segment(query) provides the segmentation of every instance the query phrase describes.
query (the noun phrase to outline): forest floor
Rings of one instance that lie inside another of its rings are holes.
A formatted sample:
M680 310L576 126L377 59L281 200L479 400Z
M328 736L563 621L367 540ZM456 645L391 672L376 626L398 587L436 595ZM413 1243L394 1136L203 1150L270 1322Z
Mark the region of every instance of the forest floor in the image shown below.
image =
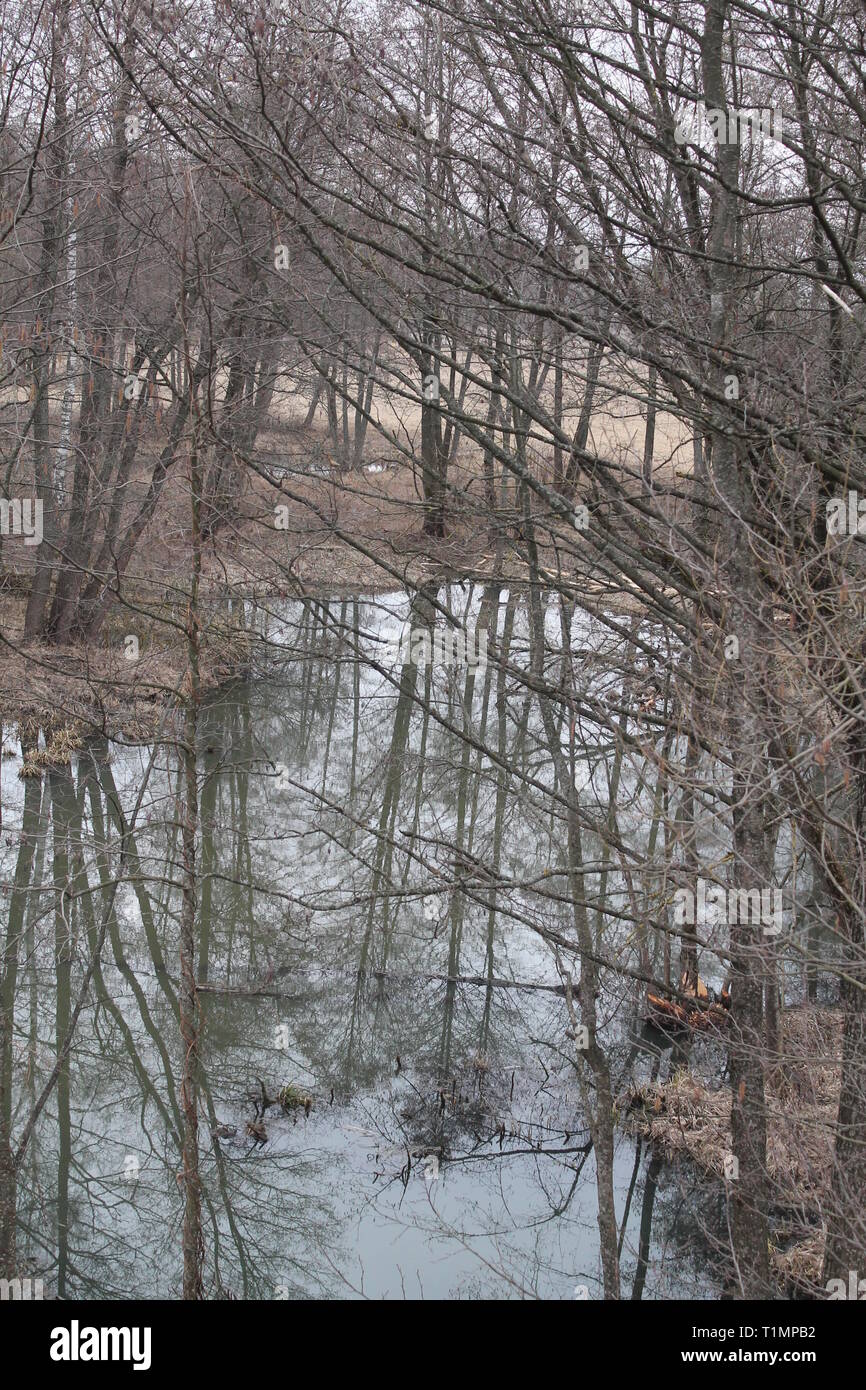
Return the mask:
M260 600L342 592L374 593L421 581L437 573L461 573L473 558L467 529L456 516L444 541L425 542L411 473L375 463L372 470L346 474L331 467L317 431L266 434L262 466L279 478L279 488L251 472L233 517L205 544L202 565L202 686L216 688L245 666L249 653L234 624L229 601L255 595ZM187 668L184 626L192 565L189 494L181 474L168 482L153 521L142 537L96 643L24 643L25 599L34 550L8 538L3 545L4 583L0 583L0 714L4 725L19 725L28 737L43 729L48 747L28 767L68 761L70 753L89 736L98 734L143 742L152 737ZM141 502L133 481L128 502L132 510ZM285 507L278 530L275 508ZM322 474L310 476L311 458ZM360 551L349 543L349 535L362 546Z
M248 470L233 516L204 544L201 597L207 611L202 636L202 687L215 687L243 668L248 654L228 612L231 600L374 593L451 578L516 584L529 577L516 532L517 510L505 503L497 509L497 533L492 535L479 461L452 466L446 537L425 537L419 480L406 461L396 461L383 449L370 451L365 468L347 471L335 465L322 430L278 427L264 433L256 456L261 471ZM145 741L154 735L168 698L177 690L186 670L185 616L192 563L188 488L181 470L168 481L152 523L141 538L97 642L85 645L23 644L25 600L34 551L17 541L3 541L4 585L0 586L0 633L5 651L0 666L0 715L4 723L44 729L49 745L41 760L67 762L70 752L91 734ZM637 607L626 586L612 590L580 582L577 533L557 518L540 519L564 540L540 544L540 563L580 585L583 602L623 612ZM140 503L133 480L128 503L132 510ZM137 655L130 657L130 637L138 641Z

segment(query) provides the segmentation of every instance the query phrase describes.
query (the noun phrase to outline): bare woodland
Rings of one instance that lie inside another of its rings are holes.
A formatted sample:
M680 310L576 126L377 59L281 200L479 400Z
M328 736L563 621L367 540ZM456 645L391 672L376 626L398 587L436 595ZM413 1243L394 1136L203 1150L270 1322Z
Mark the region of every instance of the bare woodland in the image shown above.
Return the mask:
M219 976L208 922L227 883L313 935L324 910L293 882L236 859L217 871L210 829L222 805L208 709L226 683L255 681L277 656L271 619L290 604L344 694L372 669L395 711L378 792L363 806L354 752L324 755L351 761L351 794L318 788L360 936L357 995L402 969L498 1000L513 986L491 944L472 955L468 922L530 935L540 950L577 1113L548 1142L561 1166L591 1182L598 1298L636 1298L613 1164L624 1128L659 1162L689 1163L720 1198L724 1217L708 1236L729 1297L819 1298L866 1265L866 586L858 508L866 493L863 387L866 358L866 14L856 2L531 0L285 0L281 3L3 0L0 32L0 669L4 767L24 800L3 809L2 990L0 997L0 1274L22 1274L22 1210L33 1212L36 1160L87 1075L80 1035L104 970L119 964L118 907L130 894L171 989L170 1028L145 1100L164 1120L179 1297L219 1296L219 1244L236 1238L221 1160L210 1164L214 1110L201 1036ZM432 704L430 668L372 655L353 616L358 595L406 594L411 629L484 633L487 664L459 668L446 706ZM439 824L411 785L417 721L446 747L456 815ZM307 1128L340 1100L340 1080L324 1071L297 1091L273 1068L274 1107ZM431 936L420 907L432 892L443 907L443 956L393 959L402 921ZM122 795L107 795L93 761L110 740L142 751ZM459 1093L447 1023L429 1123L444 1126ZM503 843L522 822L549 843L549 864L506 862ZM491 1164L506 1161L512 1131L484 1111ZM659 1044L642 1072L628 1037L649 1018ZM53 1039L43 1071L23 1071L29 1032ZM138 838L155 817L165 831L166 855L145 857ZM256 1154L268 1135L266 1077L249 1135ZM271 812L276 830L299 809L291 783ZM407 1045L378 1059L397 1080L409 1068ZM426 1137L445 1174L459 1147ZM740 910L682 912L695 894ZM496 1069L482 1021L476 1072ZM273 787L275 751L248 764ZM36 1001L42 971L54 982L56 1005ZM708 131L682 125L694 111L717 113ZM242 797L221 813L235 832L245 812ZM161 766L170 769L155 811L150 788ZM772 135L741 112L773 112ZM152 919L171 897L164 938ZM50 1277L76 1281L63 1256Z

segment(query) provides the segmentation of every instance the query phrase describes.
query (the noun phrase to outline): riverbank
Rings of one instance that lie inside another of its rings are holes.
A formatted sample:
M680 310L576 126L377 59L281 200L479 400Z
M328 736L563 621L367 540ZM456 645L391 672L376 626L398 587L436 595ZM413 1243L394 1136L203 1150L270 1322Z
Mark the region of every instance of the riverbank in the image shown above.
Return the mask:
M496 513L494 532L484 506L484 481L477 467L453 465L450 477L457 499L450 504L447 537L434 539L422 533L423 510L413 469L380 456L363 470L340 470L330 458L316 429L265 435L260 472L248 469L233 517L206 542L202 557L202 687L211 689L245 670L249 657L242 610L249 599L264 605L282 600L382 593L451 579L479 583L524 584L529 576L516 531L516 515L505 507ZM0 623L5 649L0 668L0 717L3 723L44 730L48 746L43 760L66 762L71 751L91 734L144 741L153 736L167 701L180 686L186 670L185 614L192 559L187 488L180 473L167 482L157 513L131 560L97 640L83 645L24 644L24 613L34 550L13 542L4 544L4 572L0 577ZM638 610L638 601L625 582L618 588L587 583L576 568L580 553L571 534L567 551L540 543L539 560L550 580L579 591L583 605L624 613Z
M771 1265L790 1296L826 1296L821 1280L825 1242L820 1215L831 1190L834 1138L839 1099L842 1016L839 1010L806 1006L783 1011L781 1059L766 1070L768 1140L767 1159L772 1214ZM732 1182L730 1117L732 1093L727 1085L713 1090L693 1073L679 1068L666 1082L646 1084L630 1096L630 1125L653 1145L667 1161L686 1158L729 1190Z

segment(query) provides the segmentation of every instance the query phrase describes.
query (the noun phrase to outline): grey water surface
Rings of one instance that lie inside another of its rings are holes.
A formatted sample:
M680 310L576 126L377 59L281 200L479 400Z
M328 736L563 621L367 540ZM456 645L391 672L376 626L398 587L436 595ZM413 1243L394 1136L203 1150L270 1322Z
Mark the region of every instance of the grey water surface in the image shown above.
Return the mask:
M562 833L533 701L496 666L423 668L406 664L395 644L410 613L407 598L398 594L282 605L257 626L262 640L248 675L208 698L199 718L199 977L202 1007L201 1155L208 1296L259 1299L310 1297L594 1299L601 1292L594 1174L557 963L545 933L567 924ZM170 741L158 749L125 864L120 864L120 829L132 811L152 748L94 741L63 767L22 781L15 730L6 729L3 780L3 934L22 932L17 968L5 987L15 1020L8 1056L13 1141L55 1060L115 874L123 875L69 1061L35 1129L18 1183L18 1264L44 1277L46 1297L177 1297L181 1285L181 1228L178 988L178 762ZM688 1176L671 1174L621 1127L615 1173L625 1297L716 1296L711 1257ZM633 994L621 993L604 1015L615 1078L649 1074L654 1054L634 1045L642 1030ZM479 602L491 604L498 639L508 630L512 662L520 662L527 621L518 595L441 589L438 601L477 618ZM602 797L609 782L610 739L584 726L583 785ZM264 1113L265 1142L247 1134L262 1081L269 1096L290 1085L299 1103ZM596 643L589 618L577 614L573 642ZM646 833L645 815L622 823L637 838ZM600 847L587 836L583 853L597 859ZM460 737L466 731L502 760Z

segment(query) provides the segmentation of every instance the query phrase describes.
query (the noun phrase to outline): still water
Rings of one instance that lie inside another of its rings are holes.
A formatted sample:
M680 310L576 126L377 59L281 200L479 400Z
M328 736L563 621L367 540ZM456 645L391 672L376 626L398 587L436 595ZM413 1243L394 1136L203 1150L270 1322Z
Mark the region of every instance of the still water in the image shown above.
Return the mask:
M203 1020L201 1146L208 1296L265 1299L307 1297L593 1299L601 1294L594 1170L568 1038L569 1018L549 935L567 928L562 822L530 692L497 665L416 667L397 644L411 609L400 593L284 605L256 621L259 638L248 676L208 699L199 722L199 966ZM3 769L3 938L21 943L3 985L15 1024L3 1047L12 1100L4 1120L15 1142L65 1035L113 878L123 874L69 1061L36 1127L18 1182L18 1267L44 1279L46 1297L177 1297L180 1287L178 943L178 765L170 739L157 751L123 866L118 830L131 814L154 749L96 742L44 777L21 779L16 730L6 729ZM704 1226L708 1196L690 1192L688 1174L671 1174L620 1128L615 1169L624 1297L715 1296ZM511 663L525 664L527 619L518 594L439 589L438 603L475 623L480 606ZM604 1017L613 1073L620 1088L659 1062L634 1044L641 1030L636 992L613 989ZM573 649L611 654L592 671L593 690L616 684L615 635L578 613L571 628ZM582 721L583 785L603 802L611 785L610 735ZM589 835L583 853L594 863L599 933L622 885ZM262 1082L269 1097L288 1085L297 1104L256 1117ZM648 828L637 799L618 829L639 839Z

